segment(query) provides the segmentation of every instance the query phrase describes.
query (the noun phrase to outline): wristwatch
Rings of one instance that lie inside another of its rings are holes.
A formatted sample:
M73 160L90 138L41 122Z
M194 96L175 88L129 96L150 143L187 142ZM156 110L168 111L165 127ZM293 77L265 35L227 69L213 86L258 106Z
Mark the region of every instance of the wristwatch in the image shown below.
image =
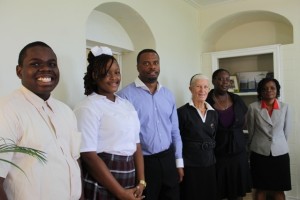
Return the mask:
M140 180L139 183L140 184L144 186L144 188L146 188L146 184L147 185L145 181L146 180Z

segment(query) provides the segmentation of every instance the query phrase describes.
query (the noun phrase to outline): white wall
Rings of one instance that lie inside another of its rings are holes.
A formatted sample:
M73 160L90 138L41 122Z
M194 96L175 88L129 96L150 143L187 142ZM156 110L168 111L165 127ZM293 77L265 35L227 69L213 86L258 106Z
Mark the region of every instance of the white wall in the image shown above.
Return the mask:
M83 92L83 82L82 78L86 67L85 49L86 41L86 22L93 9L103 3L111 1L97 0L92 1L78 0L66 0L62 1L58 0L48 1L30 0L26 1L18 0L13 1L7 0L0 0L0 19L1 35L0 40L1 66L2 72L0 75L0 96L4 96L19 87L20 83L15 74L15 68L19 51L28 43L37 40L41 40L49 44L55 51L58 57L61 74L61 79L59 84L54 93L55 96L68 104L72 107L84 97ZM187 81L192 74L199 72L200 68L200 50L198 46L198 15L197 10L181 0L164 0L140 1L124 0L118 2L123 3L131 7L135 10L142 16L153 32L156 44L156 49L161 57L161 70L160 81L175 93L179 106L189 99L189 95ZM132 70L132 74L137 72L135 66ZM134 59L132 65L136 65Z
M44 1L32 0L26 1L18 0L16 1L0 0L0 19L1 35L0 40L1 68L2 72L0 75L0 96L6 95L14 89L19 87L20 83L14 71L16 65L19 52L25 45L33 41L41 40L47 43L53 48L57 55L61 73L61 77L60 82L54 93L57 97L70 105L72 105L83 97L82 76L85 64L85 22L93 6L87 7L88 3L82 4L84 6L76 5L75 1L61 1L57 0L51 1Z
M215 49L239 49L241 46L244 47L262 46L272 44L277 44L278 39L281 35L277 33L289 30L288 26L281 25L280 31L279 29L280 24L268 21L254 21L256 22L251 22L238 26L223 34L219 40L216 44ZM255 39L255 44L254 42Z

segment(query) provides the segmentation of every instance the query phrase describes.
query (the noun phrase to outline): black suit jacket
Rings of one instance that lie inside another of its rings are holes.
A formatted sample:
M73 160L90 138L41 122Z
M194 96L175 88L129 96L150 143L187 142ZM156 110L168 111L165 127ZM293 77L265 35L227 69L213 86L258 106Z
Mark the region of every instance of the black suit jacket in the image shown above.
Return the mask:
M179 128L182 139L183 145L183 157L185 166L200 166L204 167L213 165L215 162L214 148L215 146L215 137L218 119L217 111L211 110L207 111L206 121L204 123L195 107L191 106L188 103L178 109Z

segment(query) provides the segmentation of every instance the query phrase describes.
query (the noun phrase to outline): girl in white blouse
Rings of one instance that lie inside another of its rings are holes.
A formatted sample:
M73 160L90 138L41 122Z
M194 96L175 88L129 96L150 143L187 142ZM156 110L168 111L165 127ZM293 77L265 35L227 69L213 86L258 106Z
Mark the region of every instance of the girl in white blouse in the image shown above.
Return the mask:
M140 125L137 113L131 103L115 94L118 89L121 79L119 66L110 49L106 47L93 47L88 56L88 60L89 64L84 79L85 94L87 97L75 107L74 111L78 121L78 128L82 133L81 156L83 168L83 184L85 197L88 199L105 199L109 200L122 199L143 199L142 193L145 186L143 158L139 138Z

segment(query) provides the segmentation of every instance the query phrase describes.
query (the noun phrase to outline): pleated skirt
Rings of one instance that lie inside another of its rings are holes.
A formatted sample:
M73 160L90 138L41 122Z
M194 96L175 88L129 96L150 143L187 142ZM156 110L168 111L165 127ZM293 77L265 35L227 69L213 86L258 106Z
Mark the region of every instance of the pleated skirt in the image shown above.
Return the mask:
M235 155L217 157L216 171L217 173L217 184L218 198L221 199L227 198L229 199L233 198L242 197L246 195L246 193L251 192L252 184L249 164L248 157L246 151Z
M103 160L114 177L119 183L122 187L127 189L135 187L135 168L133 156L124 156L116 155L105 153L99 153L98 156ZM98 182L86 171L83 162L83 174L84 178L83 183L83 187L86 200L116 200L118 199L106 188L102 184Z

